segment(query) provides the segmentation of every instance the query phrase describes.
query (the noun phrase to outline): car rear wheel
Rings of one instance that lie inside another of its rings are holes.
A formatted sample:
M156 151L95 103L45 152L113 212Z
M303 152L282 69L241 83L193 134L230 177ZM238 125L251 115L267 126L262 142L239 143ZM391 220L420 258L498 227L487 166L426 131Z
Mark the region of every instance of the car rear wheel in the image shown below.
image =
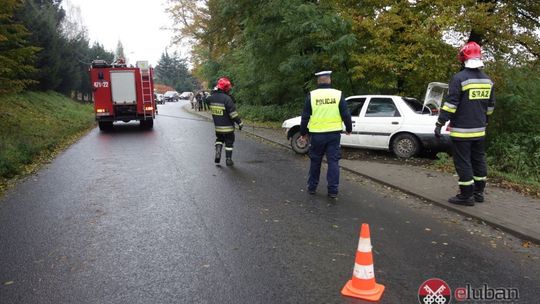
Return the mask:
M403 134L398 134L392 142L392 150L395 155L401 158L409 158L414 156L418 153L420 149L420 145L418 139L414 135L405 133Z
M305 141L301 139L300 131L296 131L298 132L294 133L290 140L290 143L293 150L294 151L299 154L305 154L308 152L309 148L309 139Z

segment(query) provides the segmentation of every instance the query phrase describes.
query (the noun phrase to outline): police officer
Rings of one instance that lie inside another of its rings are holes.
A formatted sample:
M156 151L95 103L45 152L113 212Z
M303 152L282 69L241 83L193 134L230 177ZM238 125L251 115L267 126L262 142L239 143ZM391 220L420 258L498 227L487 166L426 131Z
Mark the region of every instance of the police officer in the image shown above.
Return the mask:
M317 76L318 88L310 92L306 98L301 120L301 135L302 140L307 140L307 135L309 130L310 140L309 157L311 158L308 182L308 192L314 195L319 182L321 163L324 155L326 154L328 164L327 177L327 193L330 198L336 198L338 193L339 177L340 141L341 134L343 127L341 122L345 123L347 136L352 132L352 126L351 117L346 105L342 92L331 87L331 71L323 71L315 74Z
M229 79L224 77L218 79L217 85L215 89L207 99L207 102L210 106L215 127L216 138L215 145L215 162L216 164L220 163L223 144L225 144L226 164L227 166L231 166L234 164L232 160L233 147L235 139L234 130L235 130L234 123L236 122L240 131L244 125L243 124L236 110L233 100L229 94L231 87L231 83Z
M450 120L450 136L452 141L454 165L459 177L459 183L460 193L449 199L450 203L469 206L473 206L476 202L480 203L484 201L484 191L486 183L487 169L485 154L485 132L489 116L494 112L495 100L492 81L481 69L483 65L480 45L474 42L469 42L461 48L457 58L463 65L463 69L453 77L450 83L448 97L442 108L434 131L436 136L440 137L441 128Z

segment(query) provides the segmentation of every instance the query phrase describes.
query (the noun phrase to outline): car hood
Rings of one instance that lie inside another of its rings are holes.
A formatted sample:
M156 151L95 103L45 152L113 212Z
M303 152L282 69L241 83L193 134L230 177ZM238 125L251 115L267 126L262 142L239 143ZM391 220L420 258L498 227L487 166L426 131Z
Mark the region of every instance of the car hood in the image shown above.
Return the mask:
M293 127L296 126L300 125L301 121L301 116L296 116L298 117L291 118L284 121L282 125L282 128L286 128L288 129Z

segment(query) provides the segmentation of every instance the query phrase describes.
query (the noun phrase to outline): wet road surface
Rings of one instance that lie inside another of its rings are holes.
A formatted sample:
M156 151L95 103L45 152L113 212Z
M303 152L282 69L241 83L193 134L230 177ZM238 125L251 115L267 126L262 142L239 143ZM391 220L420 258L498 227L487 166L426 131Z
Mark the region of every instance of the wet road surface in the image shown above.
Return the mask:
M339 199L335 201L327 199L324 176L316 196L310 196L304 191L309 160L284 149L237 132L233 168L213 164L213 125L184 111L181 102L162 105L153 131L140 131L136 124L119 124L111 133L100 133L96 128L37 174L28 178L0 200L0 303L364 303L340 296L340 290L351 277L360 224L370 223L377 281L387 286L381 303L417 303L418 288L423 281L435 277L445 280L451 288L464 287L468 283L477 288L485 283L492 287L514 287L520 290L520 303L537 303L540 267L537 248L488 227L381 186L343 172Z

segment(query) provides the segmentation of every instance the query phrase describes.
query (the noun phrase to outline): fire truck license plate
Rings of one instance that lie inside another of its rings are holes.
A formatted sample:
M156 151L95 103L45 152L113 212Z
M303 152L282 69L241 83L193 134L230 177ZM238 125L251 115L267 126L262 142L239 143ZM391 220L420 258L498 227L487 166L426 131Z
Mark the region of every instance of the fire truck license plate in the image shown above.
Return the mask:
M103 81L105 82L101 82L97 81L98 82L94 82L94 87L97 88L108 88L109 86L109 82Z

